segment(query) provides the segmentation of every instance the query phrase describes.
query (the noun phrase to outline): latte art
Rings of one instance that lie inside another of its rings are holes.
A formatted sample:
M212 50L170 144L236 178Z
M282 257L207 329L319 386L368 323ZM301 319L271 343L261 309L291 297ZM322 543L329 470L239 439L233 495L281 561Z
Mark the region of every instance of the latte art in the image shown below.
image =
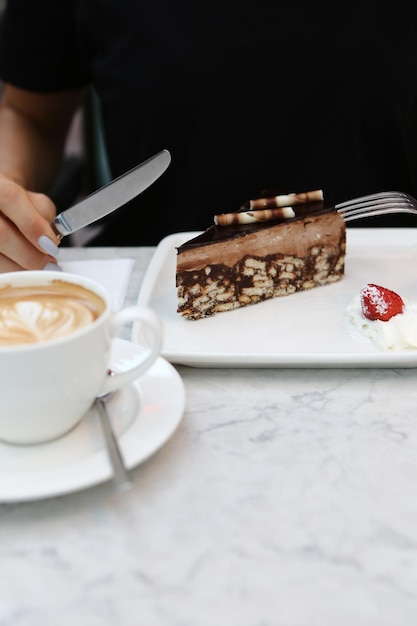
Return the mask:
M0 346L39 343L66 336L90 324L104 311L105 305L101 298L92 292L80 286L57 280L47 286L20 287L8 286L0 290Z
M11 303L11 305L3 308L0 321L0 342L13 344L22 343L31 343L43 341L70 334L76 330L94 321L94 314L81 303L67 300L63 302L37 299Z

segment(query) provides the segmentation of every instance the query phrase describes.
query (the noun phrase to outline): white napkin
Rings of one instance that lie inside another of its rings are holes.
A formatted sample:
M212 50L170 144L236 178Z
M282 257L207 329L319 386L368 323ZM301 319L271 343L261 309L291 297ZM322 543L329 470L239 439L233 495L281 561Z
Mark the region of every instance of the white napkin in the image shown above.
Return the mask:
M114 310L119 310L123 306L129 284L130 278L134 263L134 259L126 258L113 259L69 261L65 261L59 262L62 270L87 277L101 284L107 289L111 296Z

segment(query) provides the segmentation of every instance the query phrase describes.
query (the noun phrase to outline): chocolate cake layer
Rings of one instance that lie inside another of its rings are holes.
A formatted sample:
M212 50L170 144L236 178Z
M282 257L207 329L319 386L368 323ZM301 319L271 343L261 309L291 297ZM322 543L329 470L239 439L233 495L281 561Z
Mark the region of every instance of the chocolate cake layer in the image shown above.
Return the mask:
M283 221L249 225L235 225L228 227L212 226L199 236L178 247L177 270L178 313L189 319L197 319L262 301L271 298L290 294L340 280L344 274L345 242L346 231L343 219L336 211L324 211L321 202L313 207L303 207L301 212L297 211L298 217Z

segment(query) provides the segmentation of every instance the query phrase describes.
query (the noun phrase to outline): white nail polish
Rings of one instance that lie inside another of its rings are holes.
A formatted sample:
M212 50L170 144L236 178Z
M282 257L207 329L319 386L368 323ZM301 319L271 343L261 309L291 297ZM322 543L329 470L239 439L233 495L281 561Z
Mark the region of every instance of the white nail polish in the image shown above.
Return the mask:
M43 270L46 271L56 271L60 272L63 271L61 267L59 265L52 263L48 263L44 266Z
M58 256L59 249L51 239L44 235L43 235L39 238L38 242L39 246L48 254L49 254L54 257Z

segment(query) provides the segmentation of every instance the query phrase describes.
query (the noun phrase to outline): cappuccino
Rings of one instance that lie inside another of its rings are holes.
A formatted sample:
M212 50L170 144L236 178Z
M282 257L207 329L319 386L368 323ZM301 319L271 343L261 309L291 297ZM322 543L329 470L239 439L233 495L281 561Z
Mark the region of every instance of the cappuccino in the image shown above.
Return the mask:
M147 307L131 306L113 311L111 295L106 288L94 280L67 272L40 270L28 270L0 274L0 440L15 444L33 444L42 443L64 435L77 425L94 403L97 396L110 393L133 382L150 368L159 355L162 342L162 325L154 312ZM146 344L132 354L131 343L116 339L118 331L128 323L139 323L146 333ZM117 343L121 347L118 356L112 352Z
M106 306L104 300L97 294L82 286L55 278L51 283L43 285L6 285L0 288L0 347L18 345L40 343L67 336L95 321L104 311Z

